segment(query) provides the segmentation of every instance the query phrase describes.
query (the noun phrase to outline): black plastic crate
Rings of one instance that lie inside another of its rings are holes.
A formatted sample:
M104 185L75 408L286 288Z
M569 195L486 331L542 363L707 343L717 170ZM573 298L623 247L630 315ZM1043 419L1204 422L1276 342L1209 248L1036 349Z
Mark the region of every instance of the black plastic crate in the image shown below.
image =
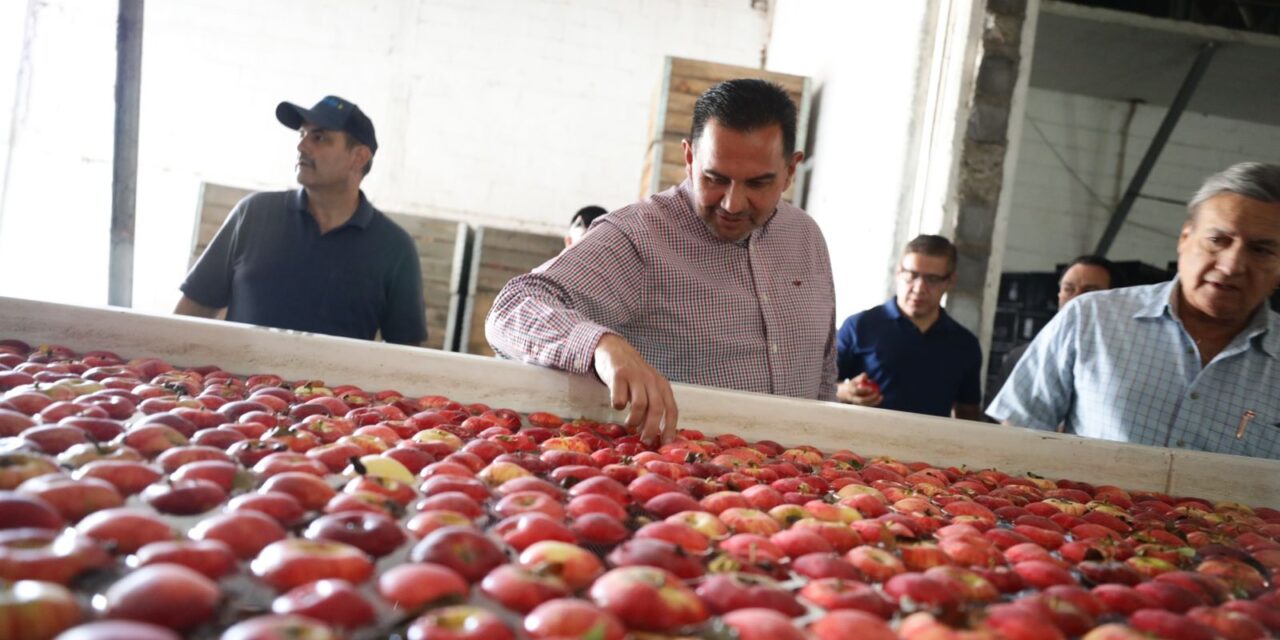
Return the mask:
M1024 344L1030 342L1044 327L1051 320L1053 313L1036 313L1028 312L1018 314L1014 340L1016 344Z
M993 349L995 344L1013 344L1014 338L1017 321L1017 313L1014 311L997 309L995 313L992 336Z
M1051 312L1056 309L1057 303L1058 277L1053 273L1045 272L1006 272L1001 275L998 303L998 307L1034 312L1043 311Z
M1113 263L1116 282L1113 283L1113 287L1124 287L1145 285L1166 282L1171 279L1176 271L1176 262L1173 270L1164 269L1139 261L1118 261Z

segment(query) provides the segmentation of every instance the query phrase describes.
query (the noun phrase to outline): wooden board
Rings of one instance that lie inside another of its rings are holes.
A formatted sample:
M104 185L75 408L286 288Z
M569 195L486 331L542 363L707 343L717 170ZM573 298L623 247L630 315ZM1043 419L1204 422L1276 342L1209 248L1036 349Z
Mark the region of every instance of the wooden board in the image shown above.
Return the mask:
M495 355L484 336L484 322L497 294L510 279L527 272L559 254L564 246L563 237L482 226L476 228L471 249L468 292L462 316L463 331L459 351L480 355Z
M712 86L727 80L739 78L760 78L776 83L785 89L798 107L797 149L804 150L810 110L811 92L809 78L757 69L667 56L662 81L656 93L649 126L649 148L641 174L641 198L666 189L683 181L686 173L681 141L690 134L694 106L699 96ZM796 195L802 193L803 172L798 172L796 180L782 197L794 203Z
M354 384L370 390L393 388L412 395L441 394L466 402L479 402L520 411L545 410L562 416L617 421L624 417L609 407L607 390L592 377L571 375L504 360L192 318L145 314L119 308L90 308L0 297L0 338L17 338L32 344L58 343L76 350L110 349L126 357L157 356L179 365L216 364L236 374L275 373L289 379L318 378L333 384ZM828 451L847 448L864 455L890 455L904 460L981 468L996 467L1011 473L1034 472L1044 476L1245 503L1254 506L1280 507L1280 461L1129 445L1052 433L858 407L675 384L673 388L680 410L680 425L713 433L735 433L750 440L771 439L787 445L809 444Z
M454 221L384 211L412 237L418 252L423 283L423 290L428 331L428 347L438 349L451 347L456 323L450 321L458 314L459 295L465 286L459 274L466 248L467 232L465 224ZM203 183L200 189L197 221L194 230L189 265L194 265L236 204L254 191L219 184Z

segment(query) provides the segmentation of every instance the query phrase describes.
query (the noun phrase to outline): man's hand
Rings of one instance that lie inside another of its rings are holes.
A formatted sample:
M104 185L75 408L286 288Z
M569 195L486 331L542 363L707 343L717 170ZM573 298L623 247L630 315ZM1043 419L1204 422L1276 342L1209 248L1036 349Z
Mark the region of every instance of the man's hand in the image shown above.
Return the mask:
M599 342L594 353L594 367L598 376L610 389L612 406L618 410L631 406L626 423L631 428L641 427L640 438L647 443L661 442L666 443L674 439L676 433L678 413L670 383L664 376L646 362L642 356L624 339L614 334L606 334Z
M867 373L863 372L857 376L839 383L837 390L837 399L841 402L863 406L875 407L880 405L883 400L878 384L869 378Z

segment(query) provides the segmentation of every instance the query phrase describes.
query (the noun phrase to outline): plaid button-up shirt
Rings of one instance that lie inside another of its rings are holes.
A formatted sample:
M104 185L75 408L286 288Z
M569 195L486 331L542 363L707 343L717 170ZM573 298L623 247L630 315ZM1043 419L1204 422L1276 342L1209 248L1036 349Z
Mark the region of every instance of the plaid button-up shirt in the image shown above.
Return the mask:
M1064 420L1068 432L1090 437L1150 445L1280 459L1280 316L1264 307L1255 314L1251 323L1203 368L1197 347L1172 310L1173 282L1086 294L1070 302L1037 336L986 413L1016 425L1052 430ZM1248 422L1239 438L1242 419Z
M742 242L726 242L713 235L693 209L686 183L599 219L580 243L527 274L512 279L500 292L486 319L486 336L495 351L507 357L581 374L591 371L594 349L603 335L614 332L629 341L649 363L671 381L828 401L835 398L834 290L828 251L819 228L804 211L781 201L773 217Z

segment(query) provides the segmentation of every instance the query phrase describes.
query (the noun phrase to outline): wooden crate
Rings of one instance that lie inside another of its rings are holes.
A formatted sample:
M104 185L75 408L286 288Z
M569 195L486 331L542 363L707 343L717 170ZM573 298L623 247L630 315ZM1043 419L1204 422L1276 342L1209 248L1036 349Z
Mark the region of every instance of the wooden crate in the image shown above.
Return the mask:
M774 82L786 90L798 107L796 148L804 151L810 111L811 83L807 77L791 75L750 68L667 56L661 84L656 93L649 125L650 141L642 171L640 197L644 198L678 184L684 180L686 171L681 143L690 134L694 106L698 97L710 87L723 81L740 78L757 78ZM803 192L803 171L798 167L795 181L782 197L788 201L801 205L795 198Z
M620 421L626 414L611 410L607 389L592 376L577 376L505 360L185 317L146 314L116 307L93 308L0 297L0 339L16 338L32 344L62 344L74 350L107 349L126 357L156 356L181 366L214 364L236 374L275 373L289 379L318 378L334 384L353 384L369 390L395 389L410 395L440 394L466 402L478 402L525 412L543 409L561 416ZM883 455L946 466L995 467L1010 473L1035 472L1043 476L1239 502L1255 506L1280 507L1280 461L1125 444L1055 433L877 409L677 384L671 385L680 409L680 426L713 434L734 433L750 440L771 439L789 446L809 444L827 451L848 448L868 456Z
M457 315L464 286L461 269L466 248L468 230L465 224L454 221L398 213L384 212L413 238L418 251L423 284L423 290L428 331L427 347L448 350L453 349ZM200 192L197 221L194 230L189 265L194 265L236 204L254 191L218 184L202 183Z
M564 248L563 237L482 226L475 229L471 250L467 295L461 321L462 329L459 345L462 352L480 355L494 355L484 335L484 322L498 292L511 278L526 273L557 255Z

